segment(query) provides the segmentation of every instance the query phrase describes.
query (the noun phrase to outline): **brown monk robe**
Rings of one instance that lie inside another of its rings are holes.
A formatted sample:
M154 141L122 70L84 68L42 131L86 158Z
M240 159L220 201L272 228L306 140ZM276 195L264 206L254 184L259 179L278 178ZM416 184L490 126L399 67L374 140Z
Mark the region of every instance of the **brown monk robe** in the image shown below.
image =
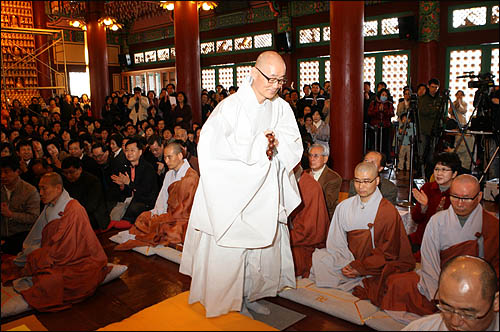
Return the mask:
M135 235L135 240L130 240L115 247L115 250L128 250L139 246L174 245L183 243L193 202L199 179L198 174L186 163L186 167L189 167L183 177L178 181L171 183L168 187L168 192L167 209L166 213L155 215L150 211L143 212L137 219L134 225L129 231L129 233Z
M416 272L412 271L407 273L397 274L390 277L388 281L388 292L382 302L381 308L386 310L399 311L408 311L423 316L431 314L437 311L434 303L419 291L421 277ZM475 239L462 242L453 245L443 250L439 251L440 263L439 261L440 270L450 260L455 257L466 255L479 257L479 240L482 235L484 246L484 259L493 266L498 278L499 274L499 220L483 209L482 214L483 218L482 231L474 234ZM435 291L433 282L428 281L427 283L422 282L422 286L424 285L432 289L426 292L433 297ZM438 279L435 279L435 287L437 287ZM426 276L430 274L426 272Z
M312 254L316 248L324 248L326 243L326 238L329 226L329 217L321 185L308 173L303 172L298 183L301 196L302 202L294 211L290 217L290 240L295 269L295 275L307 278L309 274L312 263Z
M42 201L46 204L45 208L30 232L23 245L23 250L9 267L9 276L1 279L4 282L23 277L29 287L24 287L19 292L30 306L40 311L57 311L71 307L72 303L80 302L94 293L98 285L103 281L110 269L107 265L107 257L92 228L85 209L62 188L62 180L57 173L47 173L40 181L40 193ZM48 198L54 191L47 190L47 186L52 186L51 181L55 181L57 189L61 191ZM6 266L2 263L2 269Z
M482 193L477 179L470 175L460 175L454 179L450 188L450 196L451 206L447 209L439 212L432 216L425 230L421 247L422 267L420 271L393 275L389 279L387 293L380 307L385 310L410 312L420 315L427 315L435 312L436 308L432 302L438 288L438 281L442 266L452 258L461 255L479 256L492 264L498 276L499 270L499 220L484 210L480 204Z
M374 305L379 306L385 293L385 284L387 277L394 273L410 271L415 268L415 262L404 226L398 211L394 207L388 200L382 198L373 224L368 226L374 228L374 238L375 248L373 248L370 229L354 230L347 233L349 249L353 254L356 259L349 264L362 275L371 275L363 279L363 287L357 285L353 291L353 295L361 299L369 299Z

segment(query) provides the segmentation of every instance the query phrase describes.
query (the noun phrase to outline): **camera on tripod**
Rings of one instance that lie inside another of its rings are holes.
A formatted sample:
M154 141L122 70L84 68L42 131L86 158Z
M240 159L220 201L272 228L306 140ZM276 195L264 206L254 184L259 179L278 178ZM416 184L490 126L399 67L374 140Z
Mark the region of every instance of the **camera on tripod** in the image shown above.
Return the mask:
M473 71L469 71L471 72L464 72L464 74L460 76L457 76L457 78L461 78L478 79L477 81L469 81L468 84L468 88L486 89L494 86L493 78L496 77L489 72L485 73L480 73L476 75L475 75Z

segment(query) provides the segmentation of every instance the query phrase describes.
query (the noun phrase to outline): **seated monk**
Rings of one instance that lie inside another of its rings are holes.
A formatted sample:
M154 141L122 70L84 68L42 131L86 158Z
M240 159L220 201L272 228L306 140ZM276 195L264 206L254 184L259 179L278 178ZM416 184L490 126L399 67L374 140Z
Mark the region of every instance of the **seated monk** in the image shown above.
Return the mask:
M187 160L183 158L183 148L177 141L166 145L164 152L165 160L169 170L166 175L160 192L155 205L154 209L141 213L132 227L129 232L135 236L135 240L130 240L115 247L116 250L128 250L140 246L150 245L155 246L160 244L165 246L170 245L182 244L184 239L192 206L195 193L198 185L199 177L197 173L191 168Z
M299 177L298 182L302 202L289 217L290 237L290 241L295 269L295 275L307 278L312 264L312 254L316 248L324 248L330 220L328 214L322 188L319 182L315 181L312 175L303 171L299 163L295 169L295 176Z
M439 278L437 297L439 312L419 319L412 322L402 330L406 331L499 331L499 296L497 284L497 278L494 268L487 262L481 258L470 256L459 256L452 259L445 264Z
M57 311L71 307L72 303L80 302L94 293L98 285L103 281L110 269L107 265L107 257L91 226L90 222L84 208L64 190L62 178L59 174L52 172L42 176L39 184L41 201L46 205L23 244L23 251L18 254L16 258L2 263L2 283L17 279L14 284L14 288L19 292L30 306L40 311Z
M430 220L425 230L421 247L422 267L419 271L392 275L387 282L388 289L381 306L385 310L389 310L391 316L397 317L399 311L409 312L419 315L426 315L434 313L437 309L432 301L438 289L438 279L443 265L452 258L461 255L479 256L492 264L498 277L499 271L499 219L484 210L480 204L482 197L479 183L476 178L470 175L460 175L453 180L450 189L450 196L451 206L447 209L436 213Z
M414 269L415 263L408 238L400 215L394 206L383 197L378 187L380 181L377 168L372 162L362 162L356 166L354 174L354 184L357 195L342 201L336 208L327 237L326 249L317 249L313 254L312 260L311 277L319 287L331 287L346 291L354 290L353 295L363 299L370 299L374 305L379 305L382 299L387 277L393 273L410 271Z

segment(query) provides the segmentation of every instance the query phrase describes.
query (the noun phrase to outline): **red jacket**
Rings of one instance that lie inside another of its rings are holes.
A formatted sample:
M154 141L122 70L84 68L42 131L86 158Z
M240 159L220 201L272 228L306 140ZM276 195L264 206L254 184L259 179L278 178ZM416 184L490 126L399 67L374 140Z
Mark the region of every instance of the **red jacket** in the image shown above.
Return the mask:
M370 104L368 110L368 114L370 117L370 122L372 126L380 127L380 123L382 122L382 127L386 128L391 126L391 119L394 115L394 108L393 103L389 101L383 102L375 98ZM380 103L383 105L383 111L379 110Z

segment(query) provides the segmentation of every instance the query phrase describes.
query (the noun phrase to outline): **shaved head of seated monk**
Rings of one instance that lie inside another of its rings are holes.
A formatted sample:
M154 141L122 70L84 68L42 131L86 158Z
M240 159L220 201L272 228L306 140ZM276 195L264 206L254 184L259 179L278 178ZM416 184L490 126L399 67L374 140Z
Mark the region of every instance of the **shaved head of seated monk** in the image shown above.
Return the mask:
M459 216L465 217L471 214L472 212L482 200L482 194L478 180L474 176L465 174L459 176L454 179L451 185L450 192L450 202L456 214Z
M63 191L63 181L61 176L57 173L53 172L45 173L40 180L39 185L40 195L41 201L45 204L55 204Z
M370 198L375 191L380 181L377 167L374 163L370 162L362 162L356 166L354 174L354 187L362 202L368 202Z
M444 267L440 276L438 292L436 297L439 302L438 307L441 312L441 316L446 325L449 330L480 331L488 330L499 310L499 297L496 273L490 264L481 258L469 256L459 256L449 261Z
M164 152L164 158L169 170L173 170L178 171L183 164L183 148L179 143L173 142L172 142L165 147Z

